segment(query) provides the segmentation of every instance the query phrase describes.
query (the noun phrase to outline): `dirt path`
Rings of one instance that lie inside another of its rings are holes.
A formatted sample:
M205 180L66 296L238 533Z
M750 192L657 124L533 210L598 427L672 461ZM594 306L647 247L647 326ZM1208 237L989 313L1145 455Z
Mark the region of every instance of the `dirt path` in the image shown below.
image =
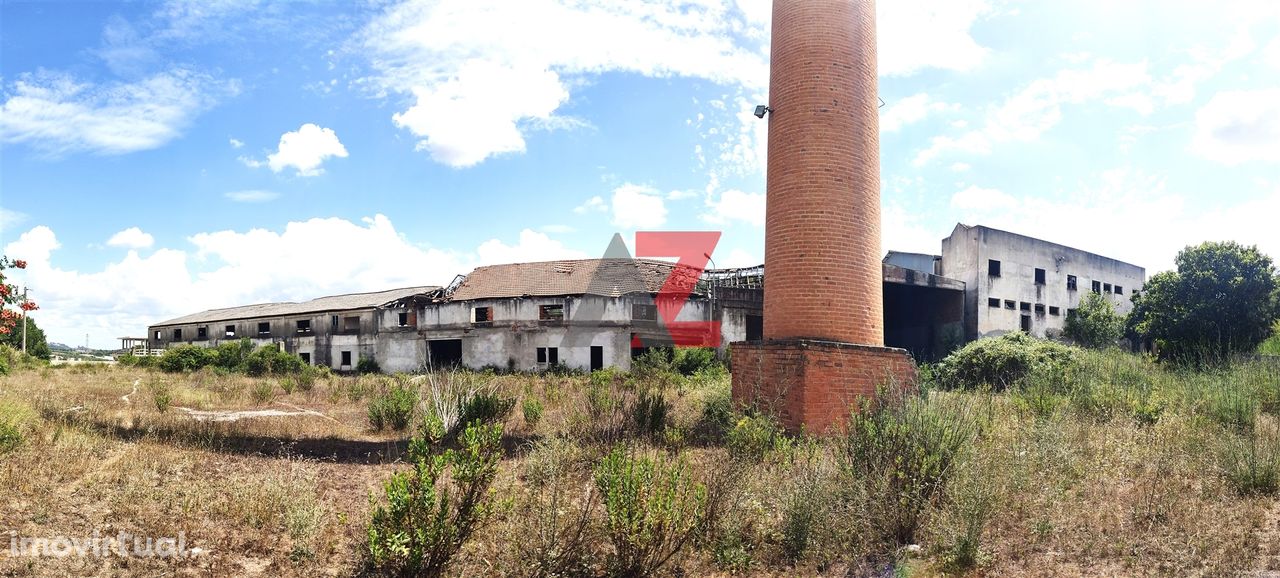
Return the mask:
M338 423L342 423L336 419L319 412L284 403L278 403L294 411L287 411L275 409L251 410L199 410L177 406L173 408L185 413L189 417L198 421L227 422L232 422L250 418L269 417L311 416L318 417Z
M1256 573L1252 575L1256 578L1280 578L1280 500L1276 500L1265 514L1262 526L1259 530L1258 559L1255 565Z
M130 393L125 395L119 398L127 404L132 404L131 400L129 399L132 395L136 394L138 390L138 386L141 380L140 377L133 382L133 389Z

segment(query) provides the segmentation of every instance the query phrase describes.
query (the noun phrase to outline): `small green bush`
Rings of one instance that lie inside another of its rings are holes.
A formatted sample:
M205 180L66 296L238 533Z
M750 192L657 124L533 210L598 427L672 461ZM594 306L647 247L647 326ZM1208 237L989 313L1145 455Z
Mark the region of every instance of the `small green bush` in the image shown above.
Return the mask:
M736 459L757 463L762 461L767 454L778 446L785 438L784 431L773 416L758 414L744 416L738 420L734 426L727 434L726 443L730 456Z
M479 391L462 401L459 408L457 428L462 428L474 423L487 424L503 422L513 409L516 402L515 397L505 397L491 391Z
M606 512L605 529L613 549L611 563L613 575L635 577L652 575L689 543L702 524L706 502L706 487L693 480L683 459L669 461L663 458L637 457L618 445L596 466L595 479Z
M655 389L644 392L639 395L631 409L632 420L638 432L644 435L652 436L663 433L666 426L670 409L666 400L661 391Z
M937 505L937 500L943 495L954 465L970 446L978 428L978 420L967 404L959 400L945 402L887 390L860 410L851 414L846 435L839 439L838 463L852 482L863 484L872 527L879 535L871 538L900 545L916 543L916 533L925 518Z
M157 363L160 369L167 372L192 372L213 364L216 358L213 351L207 348L193 345L180 345L166 350Z
M261 405L271 401L275 394L274 386L270 382L264 381L258 381L250 390L251 399L256 403Z
M425 440L415 439L410 447L414 466L412 470L395 474L384 484L385 502L375 504L367 530L367 554L372 567L384 572L406 576L439 576L474 531L490 518L494 509L490 486L496 474L501 454L501 426L471 425L463 431L460 450L449 450L441 455L431 456L424 452L431 445ZM452 484L443 476L448 471Z
M685 376L692 376L701 372L712 371L723 368L716 356L716 349L708 347L680 347L675 349L672 365L676 371Z
M721 441L734 426L734 415L731 394L728 388L720 388L706 395L701 413L695 429L698 434L711 441Z
M408 428L412 420L418 400L418 396L415 390L396 384L374 395L368 403L368 418L373 429L380 431L388 427L396 431L402 431Z
M1058 343L1033 338L1022 332L1015 332L996 337L977 340L952 353L933 367L934 384L943 389L976 390L988 387L998 391L1018 385L1029 375L1037 371L1053 373L1062 371L1078 365L1078 350Z
M227 370L243 370L246 361L249 355L253 353L253 346L249 338L242 338L236 341L221 343L215 350L215 365Z
M1124 326L1124 318L1116 312L1110 301L1098 293L1089 292L1084 295L1076 309L1068 310L1063 334L1075 342L1085 347L1100 349L1114 345L1122 337Z
M0 455L10 452L16 448L25 440L22 432L17 425L6 420L0 420Z
M374 358L361 356L358 361L356 368L356 371L361 374L373 374L380 373L381 370L377 362Z
M172 388L167 382L159 381L149 383L149 387L154 405L160 413L166 412L171 405L172 399Z
M530 428L535 428L543 416L543 405L539 400L532 398L526 398L522 404L522 411L525 422Z
M1244 435L1231 435L1226 439L1220 452L1221 467L1229 486L1239 495L1273 495L1280 491L1280 443L1275 432L1270 430L1263 432L1251 432Z

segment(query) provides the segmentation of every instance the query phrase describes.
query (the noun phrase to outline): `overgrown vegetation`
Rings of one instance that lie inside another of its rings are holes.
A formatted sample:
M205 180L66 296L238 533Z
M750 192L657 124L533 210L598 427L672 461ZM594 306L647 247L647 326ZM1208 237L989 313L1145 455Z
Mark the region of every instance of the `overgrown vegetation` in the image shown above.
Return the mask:
M1088 292L1081 299L1077 308L1069 310L1065 323L1064 334L1079 345L1090 348L1099 349L1114 345L1123 334L1125 318L1117 313L1111 303L1099 293Z
M1059 374L1071 371L1077 366L1077 351L1067 346L1049 341L1039 340L1018 331L994 338L982 339L973 342L947 356L932 368L933 383L942 388L969 391L988 389L1001 391L1018 385L1035 373L1046 374Z

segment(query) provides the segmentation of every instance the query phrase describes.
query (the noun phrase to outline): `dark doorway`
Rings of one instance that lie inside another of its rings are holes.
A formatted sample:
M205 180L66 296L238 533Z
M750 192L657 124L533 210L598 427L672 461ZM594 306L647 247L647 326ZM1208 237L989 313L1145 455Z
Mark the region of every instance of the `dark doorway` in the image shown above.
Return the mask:
M1032 326L1032 319L1030 315L1021 315L1021 329L1023 332L1030 333Z
M604 363L603 346L590 346L590 370L593 371L603 369Z
M444 368L457 366L462 363L462 339L444 339L440 340L428 340L428 360L430 368Z
M763 315L750 315L749 313L746 317L746 341L752 342L761 341L763 338Z

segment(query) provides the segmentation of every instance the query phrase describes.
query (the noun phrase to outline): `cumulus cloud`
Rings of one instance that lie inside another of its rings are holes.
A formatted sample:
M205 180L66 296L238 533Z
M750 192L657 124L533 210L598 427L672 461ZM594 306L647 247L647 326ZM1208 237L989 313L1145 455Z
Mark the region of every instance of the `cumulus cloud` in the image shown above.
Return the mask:
M957 110L959 106L933 100L927 93L919 93L894 102L888 106L880 118L880 132L895 132L908 125L922 121L932 114L952 110Z
M265 162L247 157L240 157L241 162L251 167L269 166L273 172L278 173L289 167L295 168L298 176L317 176L323 174L324 170L321 165L328 159L333 157L346 158L349 154L332 129L324 128L312 123L305 123L298 130L284 133L281 137L276 152L269 154Z
M734 189L723 191L715 201L708 200L708 211L702 215L703 220L718 225L728 225L735 221L744 222L754 226L760 227L764 226L766 199L764 193L748 193Z
M1196 114L1195 131L1191 146L1193 152L1210 160L1227 165L1236 165L1253 161L1280 163L1280 87L1248 91L1230 91L1218 93Z
M229 143L232 148L237 149L242 148L245 144L239 140L234 138L230 138Z
M615 189L612 198L613 224L624 229L655 229L666 223L667 213L663 196L660 192L651 187L627 183Z
M972 70L981 64L989 50L977 43L970 33L970 27L983 15L991 10L989 3L983 0L895 0L878 4L877 17L878 65L880 74L890 76L906 76L927 68L937 68L958 71Z
M128 248L131 249L142 249L150 247L154 244L154 240L153 236L143 231L138 227L134 226L115 233L107 242L108 246Z
M473 251L427 248L404 237L384 215L378 215L356 222L335 218L291 222L279 230L260 229L206 232L189 236L186 248L157 248L144 258L131 248L122 259L93 272L59 267L61 244L50 227L35 226L4 247L4 255L28 260L24 281L40 290L39 322L54 341L79 342L87 331L96 347L114 346L114 337L141 334L149 324L201 310L261 302L309 299L326 295L430 284L443 285L481 263L586 257L585 253L568 247L542 233L525 230L512 242L494 238L481 244Z
M4 90L4 101L0 108L0 142L23 143L47 153L60 154L85 151L113 155L157 148L180 136L193 119L214 104L218 98L239 91L235 83L218 82L209 76L176 68L135 81L100 84L77 80L69 74L48 72L22 74Z
M243 203L257 203L268 202L274 200L280 196L277 192L266 190L244 190L240 191L225 192L224 197L232 201Z
M591 212L608 212L609 205L607 204L601 196L593 196L586 201L581 205L573 209L576 214L585 214Z

